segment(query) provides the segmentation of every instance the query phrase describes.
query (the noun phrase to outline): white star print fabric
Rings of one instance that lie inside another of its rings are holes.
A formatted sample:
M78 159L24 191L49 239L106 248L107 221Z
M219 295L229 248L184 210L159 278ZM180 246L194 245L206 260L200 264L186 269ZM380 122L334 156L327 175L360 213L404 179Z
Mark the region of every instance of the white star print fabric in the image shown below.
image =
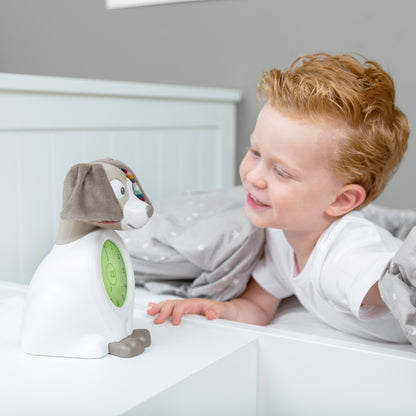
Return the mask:
M230 189L199 193L188 193L155 205L155 213L147 225L138 230L120 234L124 240L131 255L135 272L136 283L155 293L172 294L184 297L206 297L218 300L226 300L236 297L244 291L253 269L262 252L264 241L264 230L254 228L244 215L245 193L241 186Z

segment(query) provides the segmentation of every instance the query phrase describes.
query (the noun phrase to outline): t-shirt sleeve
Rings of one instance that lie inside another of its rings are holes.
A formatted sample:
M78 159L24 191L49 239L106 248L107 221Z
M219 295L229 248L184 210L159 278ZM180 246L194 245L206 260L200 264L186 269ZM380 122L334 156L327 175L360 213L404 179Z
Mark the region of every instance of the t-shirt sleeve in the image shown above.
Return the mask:
M370 289L381 277L399 244L387 231L370 226L366 228L356 228L352 228L340 234L342 244L333 244L322 269L320 282L323 295L327 297L328 302L340 309L352 313L359 319L372 319L387 312L387 308L374 306L362 305L363 300Z
M290 296L294 294L293 290L288 285L285 278L289 270L290 266L288 262L288 249L287 245L281 238L278 231L270 230L266 230L266 241L263 256L256 266L252 273L252 276L261 287L274 296L279 299L282 299Z

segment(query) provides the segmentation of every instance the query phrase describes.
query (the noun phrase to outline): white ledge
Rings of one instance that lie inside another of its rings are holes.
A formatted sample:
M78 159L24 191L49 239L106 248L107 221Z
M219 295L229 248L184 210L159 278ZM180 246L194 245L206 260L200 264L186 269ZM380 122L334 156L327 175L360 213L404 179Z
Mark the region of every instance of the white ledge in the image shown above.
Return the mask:
M59 77L18 74L0 73L0 91L17 91L49 93L93 95L104 95L134 97L144 97L160 99L171 99L194 100L224 102L239 102L242 97L241 90L233 89L174 85L132 82Z
M109 9L113 9L124 8L144 6L155 5L167 4L174 3L182 3L194 1L201 1L199 0L106 0L106 7Z

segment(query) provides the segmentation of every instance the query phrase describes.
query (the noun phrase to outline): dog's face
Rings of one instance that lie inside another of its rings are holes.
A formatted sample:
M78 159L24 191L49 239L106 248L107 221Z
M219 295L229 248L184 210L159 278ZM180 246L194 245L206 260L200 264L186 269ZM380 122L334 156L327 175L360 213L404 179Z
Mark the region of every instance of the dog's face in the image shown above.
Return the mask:
M152 204L144 193L135 175L122 162L111 159L106 159L86 164L79 164L72 167L65 179L63 197L63 208L61 212L61 218L65 220L71 220L87 222L101 228L108 228L120 230L130 230L138 228L144 225L153 213Z
M129 179L125 173L120 169L111 165L104 165L104 168L110 183L112 189L123 211L123 216L120 222L121 230L130 230L139 228L146 224L146 223L153 213L153 207L149 204L146 201L141 190L135 182Z

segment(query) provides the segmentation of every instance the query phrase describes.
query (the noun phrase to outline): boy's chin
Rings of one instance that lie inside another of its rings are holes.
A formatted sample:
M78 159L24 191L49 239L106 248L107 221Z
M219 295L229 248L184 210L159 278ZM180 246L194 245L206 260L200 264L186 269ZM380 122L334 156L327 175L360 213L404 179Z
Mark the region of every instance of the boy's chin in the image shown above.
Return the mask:
M246 217L250 222L252 225L258 228L269 228L270 226L267 221L266 222L264 218L261 218L259 214L255 212L249 207L246 205L245 209L245 213Z

